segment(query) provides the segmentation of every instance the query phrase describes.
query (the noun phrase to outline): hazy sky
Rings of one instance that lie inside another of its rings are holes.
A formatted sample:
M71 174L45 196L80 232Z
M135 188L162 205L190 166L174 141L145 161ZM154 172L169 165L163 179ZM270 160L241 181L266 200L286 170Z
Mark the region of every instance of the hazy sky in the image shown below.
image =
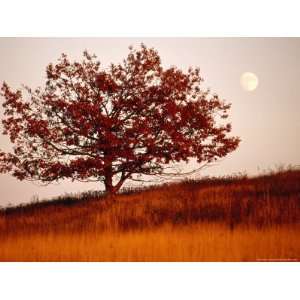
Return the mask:
M233 128L233 134L241 137L242 141L239 148L217 165L203 171L202 175L220 175L244 172L255 174L278 165L300 165L300 39L296 38L188 38L102 38L55 39L45 38L41 39L25 38L17 38L13 39L1 38L0 43L0 83L4 80L15 89L23 83L32 87L43 86L45 79L45 68L48 63L55 62L62 52L68 54L71 59L80 59L84 49L96 54L104 66L112 62L117 63L127 56L129 45L137 46L142 42L157 49L165 67L174 65L185 70L190 66L199 66L202 76L205 80L203 86L208 87L232 104L230 118ZM64 182L43 187L27 182L20 182L8 175L0 175L0 205L17 204L30 201L33 195L38 195L40 199L67 193L102 188L101 184L93 184ZM252 72L259 78L258 88L252 92L246 91L240 86L240 76L245 72ZM5 150L9 149L9 142L7 137L0 134L0 148ZM0 117L4 116L2 106L0 110Z

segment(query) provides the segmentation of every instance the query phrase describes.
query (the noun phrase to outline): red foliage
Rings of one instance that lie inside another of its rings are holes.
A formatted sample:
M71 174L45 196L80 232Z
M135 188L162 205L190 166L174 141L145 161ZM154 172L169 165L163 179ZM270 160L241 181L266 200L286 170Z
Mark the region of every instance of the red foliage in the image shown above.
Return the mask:
M131 49L127 59L121 64L113 65L107 70L100 70L100 63L85 51L83 62L70 62L64 53L56 65L49 64L46 71L47 77L45 87L34 90L25 88L29 97L25 98L20 90L13 92L5 82L2 86L2 95L5 99L3 106L5 110L5 116L3 120L4 134L8 135L15 146L13 153L0 152L0 172L10 172L19 179L34 179L46 182L70 177L74 180L98 180L104 182L108 192L116 192L126 179L131 179L138 174L154 175L163 173L165 164L197 158L198 163L210 162L226 155L237 148L240 138L226 136L231 130L230 124L221 124L221 119L226 119L230 106L218 97L200 89L201 77L198 69L189 69L186 73L174 67L164 70L161 65L160 58L157 52L142 45L139 50ZM119 180L114 184L116 176Z

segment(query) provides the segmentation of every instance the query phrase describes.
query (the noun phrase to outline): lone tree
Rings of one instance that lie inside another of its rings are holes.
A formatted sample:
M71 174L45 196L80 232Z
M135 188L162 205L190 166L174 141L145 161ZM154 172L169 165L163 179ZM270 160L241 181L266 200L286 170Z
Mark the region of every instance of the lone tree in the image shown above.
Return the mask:
M38 180L45 183L67 178L74 180L104 182L106 193L116 193L127 179L135 180L142 175L163 175L168 164L196 158L199 163L209 163L225 156L238 147L239 138L226 136L231 130L231 125L220 121L227 118L230 105L221 100L218 96L200 88L201 78L198 68L190 68L186 73L175 67L163 69L159 55L154 49L142 45L139 49L130 48L129 54L122 64L111 64L108 69L101 68L95 56L85 51L81 62L71 62L64 53L56 64L48 64L46 71L47 79L44 88L31 89L25 85L22 90L13 91L4 81L1 88L1 94L5 99L4 104L3 134L8 135L14 146L12 152L0 152L0 173L10 173L20 180Z

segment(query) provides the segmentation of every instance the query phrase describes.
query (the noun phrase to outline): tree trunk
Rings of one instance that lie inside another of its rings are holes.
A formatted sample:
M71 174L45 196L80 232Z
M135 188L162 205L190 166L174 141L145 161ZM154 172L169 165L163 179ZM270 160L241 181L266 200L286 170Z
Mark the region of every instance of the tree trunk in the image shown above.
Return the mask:
M114 187L113 184L112 172L112 168L111 167L107 167L106 170L105 178L104 182L105 188L105 193L109 195L114 194L116 193L114 192L116 192Z
M106 195L114 197L119 190L123 184L125 180L125 178L122 173L122 176L118 183L115 185L113 185L113 177L112 166L109 166L105 168L105 180L104 178L105 191Z
M105 170L105 178L104 182L105 188L105 194L110 198L114 199L114 195L115 196L117 192L120 188L121 187L120 182L114 186L113 183L113 179L112 166L107 166Z
M122 179L115 185L113 185L112 178L113 177L105 177L104 186L105 184L105 194L110 198L114 200L117 193L119 191L123 184L125 180L123 179Z

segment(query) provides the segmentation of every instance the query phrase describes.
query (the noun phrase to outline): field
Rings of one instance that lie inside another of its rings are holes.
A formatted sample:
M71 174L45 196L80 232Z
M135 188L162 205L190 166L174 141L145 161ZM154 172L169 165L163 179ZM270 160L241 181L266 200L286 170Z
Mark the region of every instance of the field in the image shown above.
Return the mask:
M111 200L96 192L66 196L57 199L16 207L5 208L0 211L0 261L300 261L300 171L291 170L272 173L253 178L242 176L204 179L196 181L188 181L153 187L143 190L125 191Z

